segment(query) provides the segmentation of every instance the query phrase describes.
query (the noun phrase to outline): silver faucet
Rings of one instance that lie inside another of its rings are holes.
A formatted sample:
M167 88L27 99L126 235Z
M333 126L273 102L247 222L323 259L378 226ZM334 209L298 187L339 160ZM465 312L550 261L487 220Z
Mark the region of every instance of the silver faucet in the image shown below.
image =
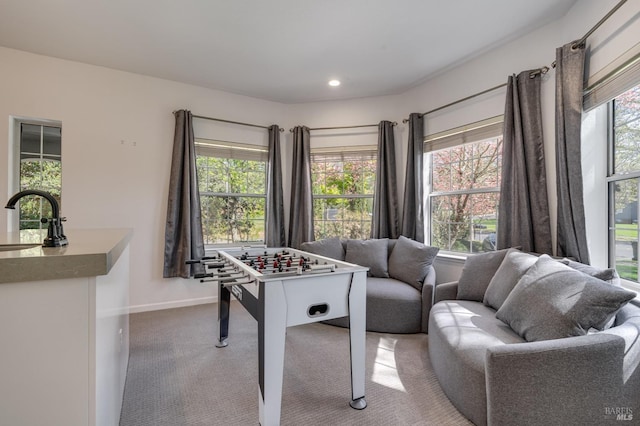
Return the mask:
M59 209L59 205L56 199L48 192L37 190L24 190L15 194L9 199L5 208L10 209L15 209L15 206L19 199L25 196L31 195L35 195L43 197L50 203L52 210L52 218L49 219L45 218L40 219L42 223L48 223L48 233L43 242L43 247L58 247L68 245L68 241L64 233L62 223L66 218L60 218Z

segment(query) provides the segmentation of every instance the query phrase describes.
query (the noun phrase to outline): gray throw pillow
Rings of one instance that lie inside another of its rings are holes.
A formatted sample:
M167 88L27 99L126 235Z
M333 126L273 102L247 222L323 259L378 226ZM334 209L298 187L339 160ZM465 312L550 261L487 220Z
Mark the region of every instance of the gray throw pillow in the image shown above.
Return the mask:
M596 278L600 279L613 285L620 286L620 278L617 272L614 268L607 268L603 269L599 268L589 265L585 264L566 258L565 258L560 261L563 263L574 269Z
M605 325L627 302L635 297L635 293L608 284L603 281L580 272L552 259L546 255L542 255L520 280L496 314L497 318L508 324L512 329L527 341L537 341L584 335L591 328L602 330Z
M389 278L388 269L388 243L387 239L355 240L351 239L347 241L347 248L345 258L346 262L355 264L369 268L368 276L384 278Z
M489 284L507 253L508 249L503 250L488 252L480 254L470 255L466 260L460 277L458 281L458 286L457 299L476 301L482 302L484 298L485 292Z
M299 248L304 251L342 261L345 261L345 252L341 240L338 238L329 238L311 242L303 242Z
M617 272L614 268L607 268L603 269L571 260L572 259L564 258L560 261L574 269L596 278L603 280L603 281L615 286L621 286L620 278ZM612 327L615 321L615 317L612 317L603 328L606 329Z
M421 243L402 236L400 236L388 259L388 270L390 277L404 282L411 285L417 289L422 291L423 282L440 248L427 246Z
M504 259L491 280L484 295L483 303L491 307L496 310L500 309L505 300L521 278L538 259L538 257L515 249L509 249Z

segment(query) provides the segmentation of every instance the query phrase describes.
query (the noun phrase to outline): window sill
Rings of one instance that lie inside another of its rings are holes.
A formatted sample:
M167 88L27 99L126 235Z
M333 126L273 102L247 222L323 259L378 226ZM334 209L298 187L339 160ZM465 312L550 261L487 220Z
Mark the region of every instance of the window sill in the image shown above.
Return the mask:
M232 250L236 249L241 250L251 248L266 248L265 244L257 242L251 242L253 243L240 244L236 243L226 244L205 244L205 253L215 252L218 250Z
M637 293L637 297L635 298L640 298L640 285L639 283L623 279L620 279L622 287L626 289Z
M462 261L463 262L467 259L468 255L468 254L459 253L453 252L441 251L437 254L437 258L442 260L454 262L458 262Z

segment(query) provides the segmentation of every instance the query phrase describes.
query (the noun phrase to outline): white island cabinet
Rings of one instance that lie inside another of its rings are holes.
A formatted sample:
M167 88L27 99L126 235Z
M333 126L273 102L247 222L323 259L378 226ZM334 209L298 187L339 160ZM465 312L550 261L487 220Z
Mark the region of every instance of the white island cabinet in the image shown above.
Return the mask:
M69 246L53 248L35 247L11 251L6 245L24 243L17 234L0 234L0 425L24 426L116 426L119 422L129 354L128 296L129 292L129 243L132 231L124 229L66 231Z

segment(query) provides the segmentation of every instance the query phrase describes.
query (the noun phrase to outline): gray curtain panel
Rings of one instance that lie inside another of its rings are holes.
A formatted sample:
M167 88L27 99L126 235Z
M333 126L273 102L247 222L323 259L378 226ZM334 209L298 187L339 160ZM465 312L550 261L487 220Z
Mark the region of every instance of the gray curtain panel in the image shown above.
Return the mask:
M268 128L269 136L269 143L267 180L266 219L265 244L269 247L283 247L286 243L284 221L281 156L280 135L280 129L278 125L273 125Z
M166 278L175 277L187 278L195 273L199 273L204 270L201 265L187 265L186 261L192 259L201 259L204 255L204 248L201 218L200 198L196 170L196 156L191 111L181 110L175 113L175 127L174 142L169 187L168 206L165 233L164 268L162 276Z
M556 163L558 200L557 239L556 255L570 257L582 263L589 264L589 254L586 237L581 158L581 122L584 79L584 70L585 50L584 45L572 49L572 42L556 49Z
M304 126L296 126L293 131L293 158L290 212L288 246L294 248L299 248L303 242L314 240L313 217L313 205L311 175L310 144L310 136L309 129Z
M409 117L409 126L406 171L404 192L402 226L402 235L420 242L424 242L424 196L423 179L424 131L423 116L419 113L412 113Z
M552 254L552 244L547 189L540 96L541 82L541 75L531 78L531 71L524 71L517 76L509 76L508 81L504 117L502 175L498 216L497 249L521 246L523 251Z
M377 155L378 155L371 234L371 238L397 238L399 226L396 168L395 159L395 148L393 123L386 121L380 121L378 128L379 135Z

